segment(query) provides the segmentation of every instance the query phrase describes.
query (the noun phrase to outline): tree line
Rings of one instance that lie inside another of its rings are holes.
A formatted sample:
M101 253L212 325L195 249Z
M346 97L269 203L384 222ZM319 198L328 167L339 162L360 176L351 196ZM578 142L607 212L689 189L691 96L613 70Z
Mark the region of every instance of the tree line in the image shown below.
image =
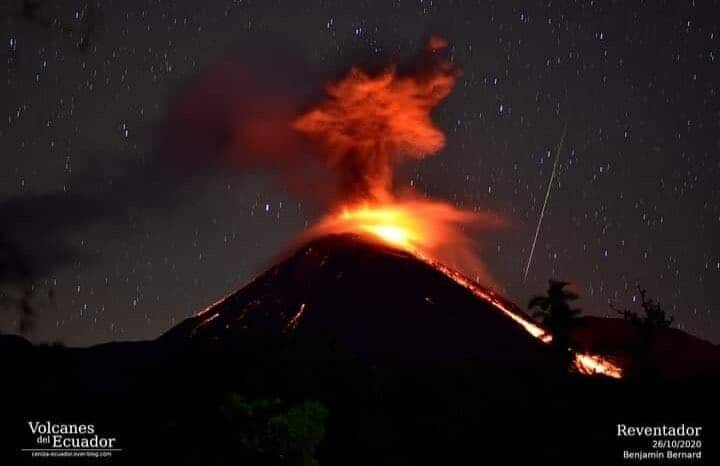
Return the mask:
M611 303L609 308L635 327L635 338L627 342L625 348L630 357L629 366L625 368L626 377L647 379L657 377L657 367L653 352L658 335L662 330L670 327L674 320L663 308L659 302L649 297L647 290L638 286L640 300L638 309L623 308ZM571 305L580 295L565 288L571 283L551 279L545 295L537 295L530 299L528 307L534 317L539 319L553 336L551 345L568 369L573 361L571 349L580 343L574 340L573 333L579 323L578 317L582 314L582 309Z

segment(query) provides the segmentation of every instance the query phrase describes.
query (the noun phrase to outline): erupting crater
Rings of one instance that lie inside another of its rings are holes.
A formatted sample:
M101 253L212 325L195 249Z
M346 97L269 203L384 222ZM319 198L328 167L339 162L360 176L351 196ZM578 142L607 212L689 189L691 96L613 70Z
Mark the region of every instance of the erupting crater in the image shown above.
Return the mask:
M314 156L335 176L336 185L326 214L300 237L298 251L245 288L206 309L188 324L193 335L238 330L283 332L290 328L300 332L329 334L355 352L374 354L399 354L410 357L439 357L443 354L527 363L545 357L552 336L514 305L491 290L497 287L478 255L472 229L498 228L506 221L498 215L481 209L463 210L450 203L407 193L398 195L393 188L393 169L406 158L418 159L438 153L445 145L445 134L432 120L431 111L450 94L460 71L443 55L447 41L432 37L420 64L403 73L394 65L375 75L354 67L342 80L326 85L326 98L290 121L290 128L315 146ZM582 373L621 377L622 369L598 355L575 354L575 368Z

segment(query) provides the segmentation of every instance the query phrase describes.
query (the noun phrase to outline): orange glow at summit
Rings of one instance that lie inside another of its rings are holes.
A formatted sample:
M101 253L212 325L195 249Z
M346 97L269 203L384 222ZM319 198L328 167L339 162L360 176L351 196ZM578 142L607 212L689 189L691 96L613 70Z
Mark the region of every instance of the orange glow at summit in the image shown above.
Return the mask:
M420 159L438 153L445 145L445 135L431 119L431 111L451 93L460 72L443 56L447 41L433 37L426 48L425 61L411 73L402 73L394 65L374 75L354 67L343 79L326 86L326 99L296 118L292 125L295 130L315 145L321 162L335 176L336 184L330 211L307 231L304 237L317 237L330 234L353 233L401 249L430 265L477 296L489 302L542 342L549 343L553 337L513 305L485 287L496 288L496 284L477 254L476 244L469 231L501 227L505 222L497 215L477 209L464 211L449 203L408 194L396 195L393 186L394 168L406 158ZM621 369L597 355L577 354L574 367L582 374L600 373L614 377L621 377Z
M308 235L315 237L329 234L352 233L362 235L372 240L379 241L409 252L417 256L430 257L466 271L490 284L494 283L474 250L474 244L465 229L474 229L496 227L503 223L499 218L488 213L466 211L458 209L448 203L424 199L418 200L392 200L384 203L363 202L356 204L345 204L327 214L309 230Z
M333 233L357 233L372 237L411 252L420 252L459 268L489 284L495 284L480 260L468 232L473 229L497 227L503 223L498 216L478 211L461 210L449 203L413 195L396 195L393 185L394 168L406 158L419 159L433 155L445 146L445 134L432 120L431 111L450 94L460 73L444 56L445 40L433 37L427 46L423 61L411 72L402 72L394 65L375 75L354 67L342 80L326 85L326 99L296 118L293 128L317 146L317 155L328 170L335 175L336 183L330 213L321 219L308 233L312 236Z

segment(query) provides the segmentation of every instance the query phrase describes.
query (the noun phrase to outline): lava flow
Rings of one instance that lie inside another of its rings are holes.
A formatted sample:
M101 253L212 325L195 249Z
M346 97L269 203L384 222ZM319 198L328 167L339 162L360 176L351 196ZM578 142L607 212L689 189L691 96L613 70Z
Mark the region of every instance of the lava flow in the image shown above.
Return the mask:
M410 73L401 73L393 66L374 76L354 67L345 78L327 86L327 99L298 117L292 127L318 146L318 154L326 167L336 176L337 182L332 211L307 231L306 238L335 233L352 233L361 234L408 252L436 269L477 296L490 302L535 337L548 344L553 336L528 318L512 304L477 283L481 282L492 287L493 281L475 252L473 242L466 232L470 227L493 227L503 223L497 216L459 209L448 203L411 196L396 196L393 189L393 168L405 158L421 158L437 152L445 146L445 135L431 120L431 111L451 92L459 72L442 54L446 41L435 38L430 41L423 66ZM576 353L575 368L583 374L601 373L613 377L621 377L621 369L599 356ZM470 279L458 270L464 270L478 281Z
M552 335L540 326L524 316L518 308L497 294L481 286L457 270L447 266L426 252L451 243L448 239L453 238L457 241L464 241L462 236L456 231L457 224L471 220L471 213L451 208L446 204L426 201L418 203L399 203L380 205L374 208L366 204L353 209L345 208L338 213L328 215L309 231L309 235L314 236L335 233L356 233L392 246L412 254L418 259L430 265L480 298L490 303L521 326L532 336L547 344L552 343ZM574 352L574 368L580 373L586 375L600 374L615 378L622 378L622 369L608 360L598 355Z

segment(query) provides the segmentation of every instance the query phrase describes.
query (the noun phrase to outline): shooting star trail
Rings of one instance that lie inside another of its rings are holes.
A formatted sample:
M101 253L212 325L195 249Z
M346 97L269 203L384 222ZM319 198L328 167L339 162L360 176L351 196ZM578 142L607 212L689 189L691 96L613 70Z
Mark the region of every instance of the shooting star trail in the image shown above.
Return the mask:
M557 166L567 132L567 121L564 126L560 141L557 148L554 160L551 174L540 215L532 243L530 252L524 272L523 283L526 281L531 263L544 216L551 190L556 173Z

